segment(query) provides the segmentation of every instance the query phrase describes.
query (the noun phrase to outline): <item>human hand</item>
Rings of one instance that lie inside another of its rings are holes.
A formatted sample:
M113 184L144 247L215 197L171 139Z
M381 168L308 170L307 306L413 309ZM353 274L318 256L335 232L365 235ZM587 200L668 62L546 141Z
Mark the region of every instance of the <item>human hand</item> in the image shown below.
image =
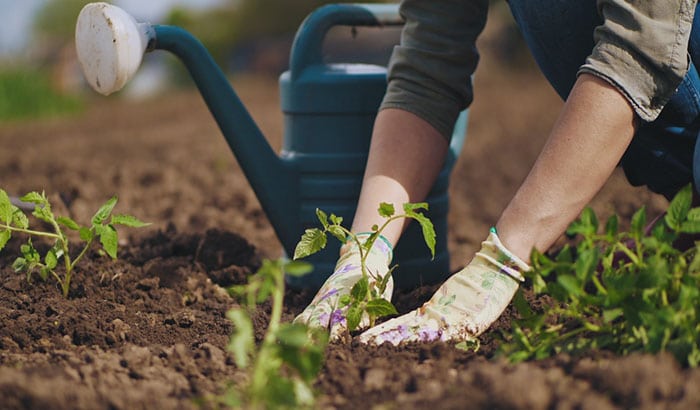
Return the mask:
M502 313L510 302L523 278L521 272L529 270L529 266L506 249L501 243L494 229L483 243L480 250L466 267L449 278L423 306L413 311L367 330L359 336L361 342L378 345L387 342L397 345L403 342L427 341L461 341L472 340L486 330Z
M330 340L338 340L347 330L347 322L346 318L348 307L339 307L339 300L344 295L349 295L352 288L362 277L360 250L355 242L351 241L343 246L340 257L336 265L334 272L325 282L306 309L294 319L294 323L302 323L312 327L324 328L330 331ZM366 265L368 272L370 285L380 277L387 275L392 257L392 246L380 235L375 241L366 260ZM393 289L393 279L389 277L387 285L381 297L390 302ZM369 318L366 313L363 313L358 329L363 329L369 326ZM366 240L370 234L361 233L356 235L361 242Z

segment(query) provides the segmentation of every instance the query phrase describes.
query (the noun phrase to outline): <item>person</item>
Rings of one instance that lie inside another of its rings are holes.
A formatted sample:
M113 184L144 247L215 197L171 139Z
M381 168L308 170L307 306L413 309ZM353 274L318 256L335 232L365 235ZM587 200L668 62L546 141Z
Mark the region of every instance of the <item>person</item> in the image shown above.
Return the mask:
M440 286L433 297L421 307L362 332L360 342L374 344L440 340L459 341L471 339L483 332L503 313L521 282L532 248L546 252L620 164L631 185L647 185L651 191L670 197L688 183L697 184L700 173L700 156L696 141L700 119L700 79L693 62L700 62L700 23L694 19L697 3L690 0L509 0L511 11L541 71L565 102L538 159L472 260ZM486 21L489 0L404 0L399 9L405 20L401 43L392 53L387 91L376 119L365 175L352 230L361 234L380 222L376 210L380 202L420 202L425 198L443 164L453 123L459 112L472 102L471 74L475 71L479 55L474 44ZM337 268L295 321L327 328L335 339L345 330L344 310L338 308L338 300L360 278L358 249L350 243L343 246ZM367 262L371 273L385 275L392 251L406 225L397 224L384 231ZM499 166L497 157L485 166ZM390 298L390 288L383 297Z

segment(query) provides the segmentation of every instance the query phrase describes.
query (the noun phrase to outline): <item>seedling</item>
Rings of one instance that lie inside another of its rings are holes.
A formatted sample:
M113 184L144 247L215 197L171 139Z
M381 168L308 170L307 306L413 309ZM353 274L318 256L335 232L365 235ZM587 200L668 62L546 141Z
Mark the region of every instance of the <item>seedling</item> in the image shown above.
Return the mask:
M347 308L346 318L348 331L357 330L364 312L369 318L370 326L374 326L378 318L398 313L392 303L381 297L385 290L393 271L398 265L392 266L385 275L381 275L376 272L369 272L366 263L369 252L374 244L388 224L396 220L407 218L414 219L420 224L425 242L434 258L436 236L432 222L418 210L428 210L428 203L407 203L403 205L404 214L396 214L394 206L388 203L381 203L378 210L379 215L386 219L381 226L376 225L371 228L372 232L364 242L355 234L348 229L342 226L343 218L332 214L328 217L326 213L317 208L316 213L323 229L313 228L306 230L296 248L294 255L295 260L309 256L325 248L327 241L327 234L330 234L343 243L353 241L359 250L361 263L362 276L352 288L349 294L341 296L338 301L339 308Z
M229 292L241 299L242 307L229 310L226 315L233 323L235 328L227 349L233 353L236 365L242 369L248 369L246 385L232 386L222 399L223 403L234 408L304 408L313 406L314 398L312 385L321 369L328 338L327 334L319 329L310 329L304 324L281 323L285 285L285 274L299 276L310 272L311 268L308 263L265 260L258 272L250 276L247 285L232 287ZM255 307L271 299L270 321L260 346L256 349L252 317Z
M30 229L29 219L22 210L12 204L6 192L0 188L0 251L4 248L14 232L30 236L27 242L21 246L20 251L22 255L15 260L12 266L15 271L26 273L29 281L35 272L43 280L47 280L50 275L59 283L63 296L68 297L72 277L75 267L84 256L95 238L99 238L103 251L113 259L117 259L118 238L116 226L121 225L129 227L143 227L149 225L130 215L112 215L112 211L118 201L116 196L105 202L93 216L89 226L82 226L69 217L63 216L55 216L51 209L51 205L45 193L31 192L20 198L23 202L34 204L33 216L51 226L52 231L44 231L37 229ZM77 231L80 239L84 244L75 257L71 256L71 248L66 230ZM54 241L43 257L32 243L31 237L45 238ZM62 259L64 263L64 271L60 271L59 264Z
M531 280L535 294L548 294L554 302L534 312L519 292L513 302L522 318L514 322L512 334L505 337L511 341L501 346L501 351L515 362L533 358L539 359L561 352L578 353L591 349L606 349L622 355L635 351L654 352L669 351L683 364L695 367L700 361L700 242L684 251L673 246L682 234L700 233L700 208L691 209L692 188L688 185L671 201L665 217L654 225L650 234L645 234L646 216L644 207L632 216L630 232L619 232L617 216L609 218L602 233L598 233L598 219L589 208L568 229L569 234L581 236L578 245L564 248L552 257L534 251L531 257L532 270L525 275Z

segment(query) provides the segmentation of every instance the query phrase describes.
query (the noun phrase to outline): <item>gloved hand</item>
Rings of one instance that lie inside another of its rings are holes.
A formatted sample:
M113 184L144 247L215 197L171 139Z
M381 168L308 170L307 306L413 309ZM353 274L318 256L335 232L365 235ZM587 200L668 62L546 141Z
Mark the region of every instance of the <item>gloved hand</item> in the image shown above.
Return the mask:
M506 249L501 243L493 227L488 238L483 242L480 250L466 267L449 278L423 306L411 312L383 323L368 330L359 336L361 342L379 345L387 341L397 346L400 342L428 341L461 341L472 340L486 330L502 313L510 302L523 278L521 272L529 270L529 266Z
M294 323L303 323L309 326L328 329L330 333L330 340L336 340L347 331L346 315L347 307L339 307L339 300L342 295L349 295L352 288L362 276L360 252L357 245L354 241L349 241L342 248L334 272L326 281L317 293L308 307L294 319ZM366 260L370 284L376 281L379 276L384 277L389 270L388 266L392 259L392 247L386 239L380 235L375 241ZM389 278L386 288L381 297L390 301L393 290L393 279ZM364 313L359 324L360 329L366 328L369 324L369 317ZM357 235L362 244L369 237L370 233L361 233Z

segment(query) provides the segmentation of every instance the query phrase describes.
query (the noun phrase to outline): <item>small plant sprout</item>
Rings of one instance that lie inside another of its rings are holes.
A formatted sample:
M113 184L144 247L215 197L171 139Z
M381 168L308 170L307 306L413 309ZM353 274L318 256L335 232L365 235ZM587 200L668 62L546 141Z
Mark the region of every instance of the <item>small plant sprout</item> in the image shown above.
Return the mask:
M255 274L250 276L247 284L230 288L230 293L239 298L242 307L229 310L226 316L234 323L234 331L227 349L233 353L236 365L241 369L248 369L248 381L243 385L231 386L222 398L223 404L236 408L266 409L291 408L310 408L315 400L312 385L322 367L328 335L318 329L309 329L305 324L281 323L285 285L285 274L299 276L306 274L311 271L311 266L307 263L295 261L276 261L264 260L261 268ZM271 298L270 321L260 346L256 349L252 316L256 306L265 302Z
M130 215L112 215L112 211L117 202L117 196L113 197L103 204L93 216L89 226L82 226L69 217L63 216L55 216L51 209L51 205L45 193L30 192L19 199L24 202L34 204L33 217L51 226L50 230L30 229L29 219L22 210L12 204L6 192L0 188L0 250L2 250L10 239L13 233L23 234L29 236L28 242L20 247L21 256L16 258L12 268L17 272L27 273L27 280L31 280L32 274L37 273L42 280L47 280L50 275L59 283L63 296L68 297L72 277L75 267L84 256L93 242L97 238L106 254L115 260L117 256L118 240L116 226L121 225L129 227L143 227L149 225ZM67 230L76 231L84 244L76 256L72 257ZM32 237L44 238L54 242L43 256L33 245ZM63 259L63 270L58 266Z
M378 209L379 215L385 219L381 226L376 225L372 227L372 232L363 243L358 236L342 225L343 218L332 214L330 216L317 208L316 213L323 229L315 228L307 229L303 235L295 250L294 259L301 259L324 249L327 243L327 234L330 234L344 244L349 241L354 242L360 253L362 276L352 288L349 294L341 296L338 301L339 308L347 308L347 328L349 332L357 330L364 312L369 318L370 326L374 326L377 319L386 316L398 313L392 303L380 297L385 291L393 271L398 265L392 266L384 276L368 271L366 261L372 247L383 231L391 222L407 218L415 220L420 224L425 242L434 258L436 236L432 221L419 211L428 209L428 203L404 203L403 208L404 214L396 214L394 205L387 203L381 203Z
M693 367L700 365L700 247L700 241L686 249L676 245L683 235L700 233L700 208L691 208L692 188L689 184L672 200L665 215L647 233L645 208L640 209L633 215L629 232L618 231L618 217L611 216L600 233L597 217L591 209L584 210L579 219L572 223L567 232L581 237L576 246L566 246L552 257L534 251L531 257L532 270L524 274L532 283L534 293L550 295L553 302L533 310L519 290L513 304L522 318L514 321L512 334L506 336L507 342L501 345L500 351L515 362L532 358L540 359L559 353L578 353L593 349L601 349L624 355L636 351L652 353L663 351L672 353L681 364Z

